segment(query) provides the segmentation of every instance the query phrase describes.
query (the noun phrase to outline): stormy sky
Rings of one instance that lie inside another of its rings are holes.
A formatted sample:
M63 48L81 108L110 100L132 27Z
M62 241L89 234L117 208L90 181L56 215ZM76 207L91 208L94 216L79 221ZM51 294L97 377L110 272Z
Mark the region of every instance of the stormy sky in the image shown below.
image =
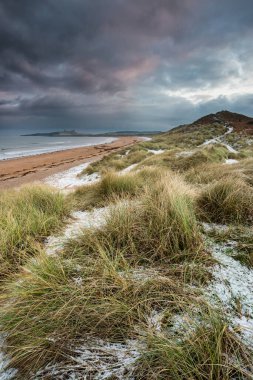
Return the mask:
M60 129L71 128L90 131L121 130L165 130L179 124L192 121L202 115L224 109L253 115L253 4L251 0L44 0L0 0L0 128Z

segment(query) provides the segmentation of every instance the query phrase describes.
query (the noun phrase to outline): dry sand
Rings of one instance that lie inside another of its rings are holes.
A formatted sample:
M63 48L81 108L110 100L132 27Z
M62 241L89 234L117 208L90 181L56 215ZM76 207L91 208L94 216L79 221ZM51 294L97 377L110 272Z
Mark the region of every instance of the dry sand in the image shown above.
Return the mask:
M89 161L94 161L101 158L109 153L114 152L124 147L132 145L141 139L137 137L122 137L111 143L72 149L37 155L0 161L0 189L5 189L19 186L28 183L41 180L58 172L62 171Z

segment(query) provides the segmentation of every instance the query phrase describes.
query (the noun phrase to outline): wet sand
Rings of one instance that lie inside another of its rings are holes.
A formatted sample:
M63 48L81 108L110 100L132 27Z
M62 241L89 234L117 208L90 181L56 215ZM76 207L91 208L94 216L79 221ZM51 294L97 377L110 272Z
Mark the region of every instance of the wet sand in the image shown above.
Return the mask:
M42 180L47 177L59 172L83 163L97 160L110 153L119 150L124 147L130 146L141 140L137 137L122 137L111 143L72 149L37 155L0 161L0 189L6 189L19 186L28 183Z

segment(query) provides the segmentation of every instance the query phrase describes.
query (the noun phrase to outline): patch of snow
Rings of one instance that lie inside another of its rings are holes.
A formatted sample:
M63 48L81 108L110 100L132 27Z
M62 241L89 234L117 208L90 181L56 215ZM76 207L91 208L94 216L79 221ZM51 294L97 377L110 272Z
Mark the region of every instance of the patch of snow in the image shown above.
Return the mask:
M161 154L165 152L166 151L161 149L159 150L154 150L148 149L147 151L153 154L158 155L156 154Z
M60 251L63 248L64 244L68 239L77 237L84 228L97 228L104 224L106 219L106 215L108 210L108 206L104 208L98 208L91 211L84 211L86 212L79 211L73 212L72 215L73 220L67 225L62 235L58 236L52 236L48 237L45 243L45 252L49 255L53 255Z
M157 312L156 310L152 310L151 313L151 315L149 316L147 321L148 323L149 328L156 330L158 332L160 332L162 329L162 321L164 317L164 313L162 312Z
M223 143L221 144L227 148L229 152L236 154L239 152L236 150L231 146L225 143Z
M221 142L217 139L219 138L212 138L214 139L206 140L202 145L201 143L200 148L201 146L205 146L211 144L219 143Z
M90 175L88 175L80 176L80 175L84 169L85 169L89 166L90 162L83 164L74 167L62 172L60 172L45 179L44 182L49 185L57 188L64 191L73 191L76 187L89 184L96 182L100 179L100 177L98 173L94 173Z
M9 380L14 379L17 373L17 370L12 368L8 368L10 361L8 357L4 352L4 343L5 339L3 335L0 335L0 380Z
M253 348L253 277L253 270L243 265L238 261L226 254L228 246L224 245L213 244L211 248L213 257L220 263L215 266L213 272L213 280L206 289L205 294L207 298L216 304L222 304L224 312L230 320L234 328L239 330L244 343Z
M177 157L190 157L195 153L191 151L182 151L184 152L177 153L176 156Z
M121 380L132 380L133 378L134 365L140 356L140 350L144 347L141 343L135 340L128 340L124 343L115 343L107 342L101 339L94 340L90 339L89 342L86 342L73 350L66 358L64 362L60 362L56 364L48 365L47 367L35 374L34 379L39 380L46 378L48 376L57 380L69 379L70 380L92 379L97 380L104 380L113 378Z
M204 146L211 144L215 144L217 143L221 144L227 148L229 152L236 154L238 153L231 145L227 144L222 141L222 138L229 134L233 132L233 127L229 127L226 123L225 125L227 129L227 131L222 135L212 139L205 141L203 144L199 145L199 147Z
M133 164L124 169L119 172L122 173L124 174L125 173L131 172L130 171L138 165L138 163L134 163L136 164Z
M201 224L205 232L215 231L222 232L227 232L229 231L229 227L226 225L222 224L210 223L202 222Z
M225 162L225 164L235 164L239 162L238 160L234 159L226 159Z
M224 136L229 134L233 132L234 129L232 129L234 128L226 125L228 129L227 130L224 135Z

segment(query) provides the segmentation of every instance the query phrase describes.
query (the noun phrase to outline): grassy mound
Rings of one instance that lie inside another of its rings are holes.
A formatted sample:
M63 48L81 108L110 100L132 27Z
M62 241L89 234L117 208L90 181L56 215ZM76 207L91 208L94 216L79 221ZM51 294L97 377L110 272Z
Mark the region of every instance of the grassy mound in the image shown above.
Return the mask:
M1 192L0 197L0 264L1 262L0 276L8 273L8 271L13 271L26 260L27 256L34 254L36 250L36 242L40 241L50 234L60 226L63 219L68 213L69 209L62 195L47 188L42 186L27 186L15 191Z
M140 330L140 326L144 325L153 307L157 309L163 307L178 308L184 297L188 303L191 296L185 297L182 287L176 277L162 276L158 274L149 278L134 276L122 258L118 257L112 260L104 251L100 250L95 264L89 257L83 257L79 261L64 259L57 257L41 257L33 261L25 268L25 272L17 276L14 280L4 286L1 299L7 301L1 312L0 323L3 329L7 334L7 348L12 357L12 365L19 366L25 372L39 368L49 361L55 360L66 353L68 342L80 337L85 338L89 334L102 338L107 338L119 341L135 336Z
M253 214L253 189L241 180L229 177L208 185L205 189L203 189L197 201L201 216L204 220L219 223L239 223L246 224L252 222Z
M102 174L109 170L115 171L119 171L124 169L132 165L140 162L152 154L145 149L138 145L136 146L126 151L126 150L106 156L100 160L90 164L81 174L91 174L97 172L102 173Z
M233 176L233 178L241 179L252 186L253 184L253 158L243 159L236 163L232 165L215 163L211 163L203 165L199 165L188 170L185 174L185 179L191 183L200 184L206 184L229 177Z
M250 379L250 368L252 371L252 358L248 351L231 331L226 323L217 315L213 314L206 317L201 324L197 323L187 330L185 336L181 339L166 335L166 333L157 335L150 336L148 350L143 355L140 361L135 379L172 380L192 379L197 380L215 380L220 379L224 380L237 379ZM248 377L246 368L248 368Z
M142 195L135 201L127 201L122 203L111 209L110 215L107 218L107 223L97 231L87 232L68 244L68 252L93 253L96 247L101 245L108 251L113 253L119 251L124 252L130 260L140 262L162 260L180 261L185 259L185 256L191 255L198 256L198 251L201 245L200 235L195 215L191 191L187 185L177 176L168 174L151 186L145 188Z
M109 172L105 174L99 182L94 184L80 187L72 194L70 196L75 202L76 206L79 210L83 210L94 207L101 207L109 203L117 197L131 197L137 194L143 186L143 182L138 174L132 173L127 173L123 175L118 175L113 172Z
M212 163L225 161L229 156L229 152L225 147L221 145L216 144L214 145L208 145L201 148L198 148L188 154L177 149L171 150L167 152L161 154L154 157L147 158L143 163L145 165L157 165L161 167L168 167L173 170L177 171L184 172L192 168L197 167L202 164Z
M125 198L131 198L138 195L149 182L151 187L153 182L162 178L165 173L165 171L150 168L140 170L137 172L133 172L122 174L118 174L114 172L107 172L99 182L91 185L81 186L72 194L68 197L72 202L72 199L79 210L84 210L95 207L102 207L110 203L123 197Z

